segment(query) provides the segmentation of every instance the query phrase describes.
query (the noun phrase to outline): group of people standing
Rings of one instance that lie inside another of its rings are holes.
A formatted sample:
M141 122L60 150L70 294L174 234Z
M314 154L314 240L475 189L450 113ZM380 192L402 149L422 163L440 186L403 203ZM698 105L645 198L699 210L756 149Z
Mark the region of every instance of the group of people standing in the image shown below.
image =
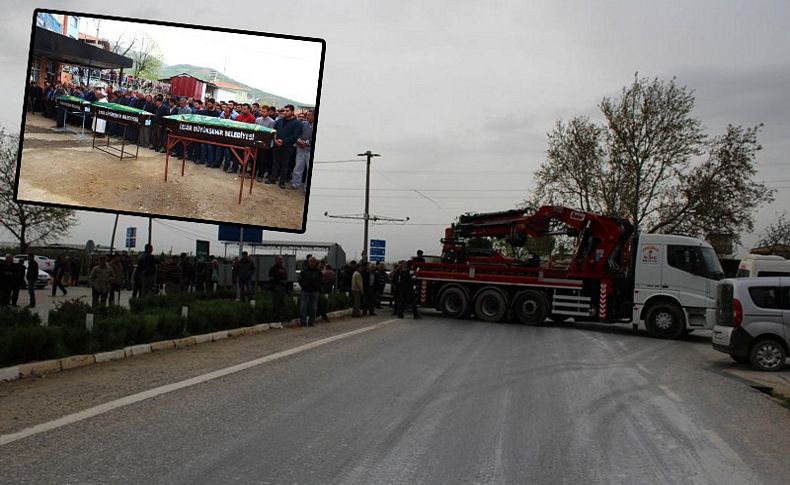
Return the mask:
M55 118L58 126L62 126L64 115L62 109L57 109L55 100L60 96L68 95L77 97L89 102L108 102L138 109L154 114L152 126L123 125L99 119L92 119L91 114L86 114L85 126L91 128L99 138L106 136L121 138L149 149L164 153L167 149L164 116L195 114L259 125L276 130L276 135L270 145L258 150L256 162L256 173L252 174L252 164L248 164L245 176L256 177L257 181L277 185L283 189L305 189L313 137L314 111L310 110L296 114L294 105L287 104L280 108L258 103L237 103L232 100L226 102L208 98L204 100L147 93L140 90L95 86L75 85L68 83L48 85L43 89L32 81L28 90L28 108L34 112L43 110L45 115ZM186 150L186 158L195 163L223 170L228 173L242 175L239 161L229 148L206 143L191 143ZM183 147L179 144L172 148L171 156L182 156Z
M372 264L366 261L359 263L352 261L343 271L344 276L341 280L342 289L351 292L353 308L352 317L361 317L365 315L375 315L375 309L381 308L381 302L387 281L391 286L394 310L393 314L403 319L405 310L410 306L413 311L414 318L420 318L416 293L416 282L414 276L413 263L424 262L423 253L420 249L416 256L407 261L401 261L394 266L391 272L387 273L383 263Z

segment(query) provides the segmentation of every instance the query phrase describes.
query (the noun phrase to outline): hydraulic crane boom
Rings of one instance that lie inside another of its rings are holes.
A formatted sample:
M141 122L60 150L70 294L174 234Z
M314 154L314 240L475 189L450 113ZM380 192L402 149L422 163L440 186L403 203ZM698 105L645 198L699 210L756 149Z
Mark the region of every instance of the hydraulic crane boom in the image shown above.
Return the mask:
M523 246L528 238L560 234L576 237L577 242L568 272L579 276L592 275L599 276L605 273L621 273L628 262L623 259L623 251L633 233L633 226L627 220L556 206L545 206L536 210L530 209L519 209L489 213L467 214L460 216L457 223L446 229L443 244L443 256L449 261L462 262L467 261L474 262L478 257L467 251L466 242L469 238L487 237L505 240L515 246ZM494 254L495 261L505 263L513 261ZM493 255L486 255L485 260L490 263Z

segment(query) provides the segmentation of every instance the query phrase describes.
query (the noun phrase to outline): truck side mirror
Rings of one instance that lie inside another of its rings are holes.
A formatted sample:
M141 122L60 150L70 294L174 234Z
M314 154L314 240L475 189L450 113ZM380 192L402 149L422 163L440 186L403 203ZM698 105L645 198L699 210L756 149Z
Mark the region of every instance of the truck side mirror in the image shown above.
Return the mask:
M725 275L724 272L720 271L715 271L710 274L710 278L718 281L724 279Z

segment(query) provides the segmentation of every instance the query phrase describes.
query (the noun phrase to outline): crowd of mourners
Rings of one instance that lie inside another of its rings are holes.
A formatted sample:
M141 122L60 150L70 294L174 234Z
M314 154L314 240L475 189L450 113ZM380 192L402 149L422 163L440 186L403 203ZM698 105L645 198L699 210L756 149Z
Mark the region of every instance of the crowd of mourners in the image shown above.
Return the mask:
M149 243L135 261L127 252L94 256L89 264L88 283L92 291L92 306L121 303L121 291L131 291L131 298L153 295L186 292L216 292L223 288L220 268L224 264L231 264L231 287L240 301L248 301L254 297L258 285L254 261L246 252L231 260L210 256L208 262L200 262L185 253L178 255L153 255L153 248ZM384 299L392 298L395 315L402 318L406 309L411 307L415 318L419 318L413 263L425 261L421 250L408 261L399 261L389 273L383 263L356 262L352 261L337 272L331 265L308 254L296 281L301 293L300 321L304 326L316 326L316 316L320 315L328 321L326 310L326 295L335 292L347 293L352 299L354 317L376 314ZM27 288L30 296L28 308L36 307L35 292L39 271L35 258L30 253L26 267L10 255L0 262L0 306L17 305L20 288ZM272 293L273 316L275 323L283 321L285 300L292 287L282 256L276 256L274 265L269 269L267 289ZM66 287L80 282L80 262L76 259L57 256L51 277L52 297L56 296L59 289L65 297L68 292ZM391 286L391 293L385 296L385 289L388 282Z
M287 104L280 108L258 103L237 103L232 100L199 99L147 93L142 90L95 86L67 83L46 83L43 88L31 80L28 90L28 110L55 119L57 127L63 127L65 122L84 126L100 137L121 138L151 150L164 153L167 149L167 137L163 117L173 115L194 114L260 125L277 131L270 145L257 151L256 174L252 173L252 163L247 163L245 176L256 177L257 181L277 185L281 188L304 190L306 181L313 137L314 112L310 110L296 113L293 105ZM89 102L109 102L142 110L154 114L152 126L124 125L94 118L89 114L69 118L62 108L58 108L56 98L67 95L77 97ZM241 163L230 148L207 143L191 143L184 154L180 143L171 148L171 156L184 156L194 163L241 176Z

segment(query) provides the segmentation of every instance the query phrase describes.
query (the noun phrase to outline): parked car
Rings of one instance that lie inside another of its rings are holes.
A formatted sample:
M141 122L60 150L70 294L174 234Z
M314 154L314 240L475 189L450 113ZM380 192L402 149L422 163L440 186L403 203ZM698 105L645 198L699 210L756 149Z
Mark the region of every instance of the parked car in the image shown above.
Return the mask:
M39 289L45 288L49 283L50 275L39 267L38 276L36 283L36 288ZM25 271L27 271L28 264L28 260L23 260L22 263L25 268ZM23 282L21 285L22 288L26 288L27 284Z
M48 258L44 256L35 255L34 260L39 264L39 269L51 274L54 270L55 260ZM28 257L26 254L14 255L14 260L18 262L21 261L27 261Z
M713 330L712 344L714 349L729 354L737 363L749 363L756 369L764 371L778 371L784 366L788 353L788 335L790 335L790 278L782 277L761 277L757 278L740 278L723 280L717 287L716 325Z

